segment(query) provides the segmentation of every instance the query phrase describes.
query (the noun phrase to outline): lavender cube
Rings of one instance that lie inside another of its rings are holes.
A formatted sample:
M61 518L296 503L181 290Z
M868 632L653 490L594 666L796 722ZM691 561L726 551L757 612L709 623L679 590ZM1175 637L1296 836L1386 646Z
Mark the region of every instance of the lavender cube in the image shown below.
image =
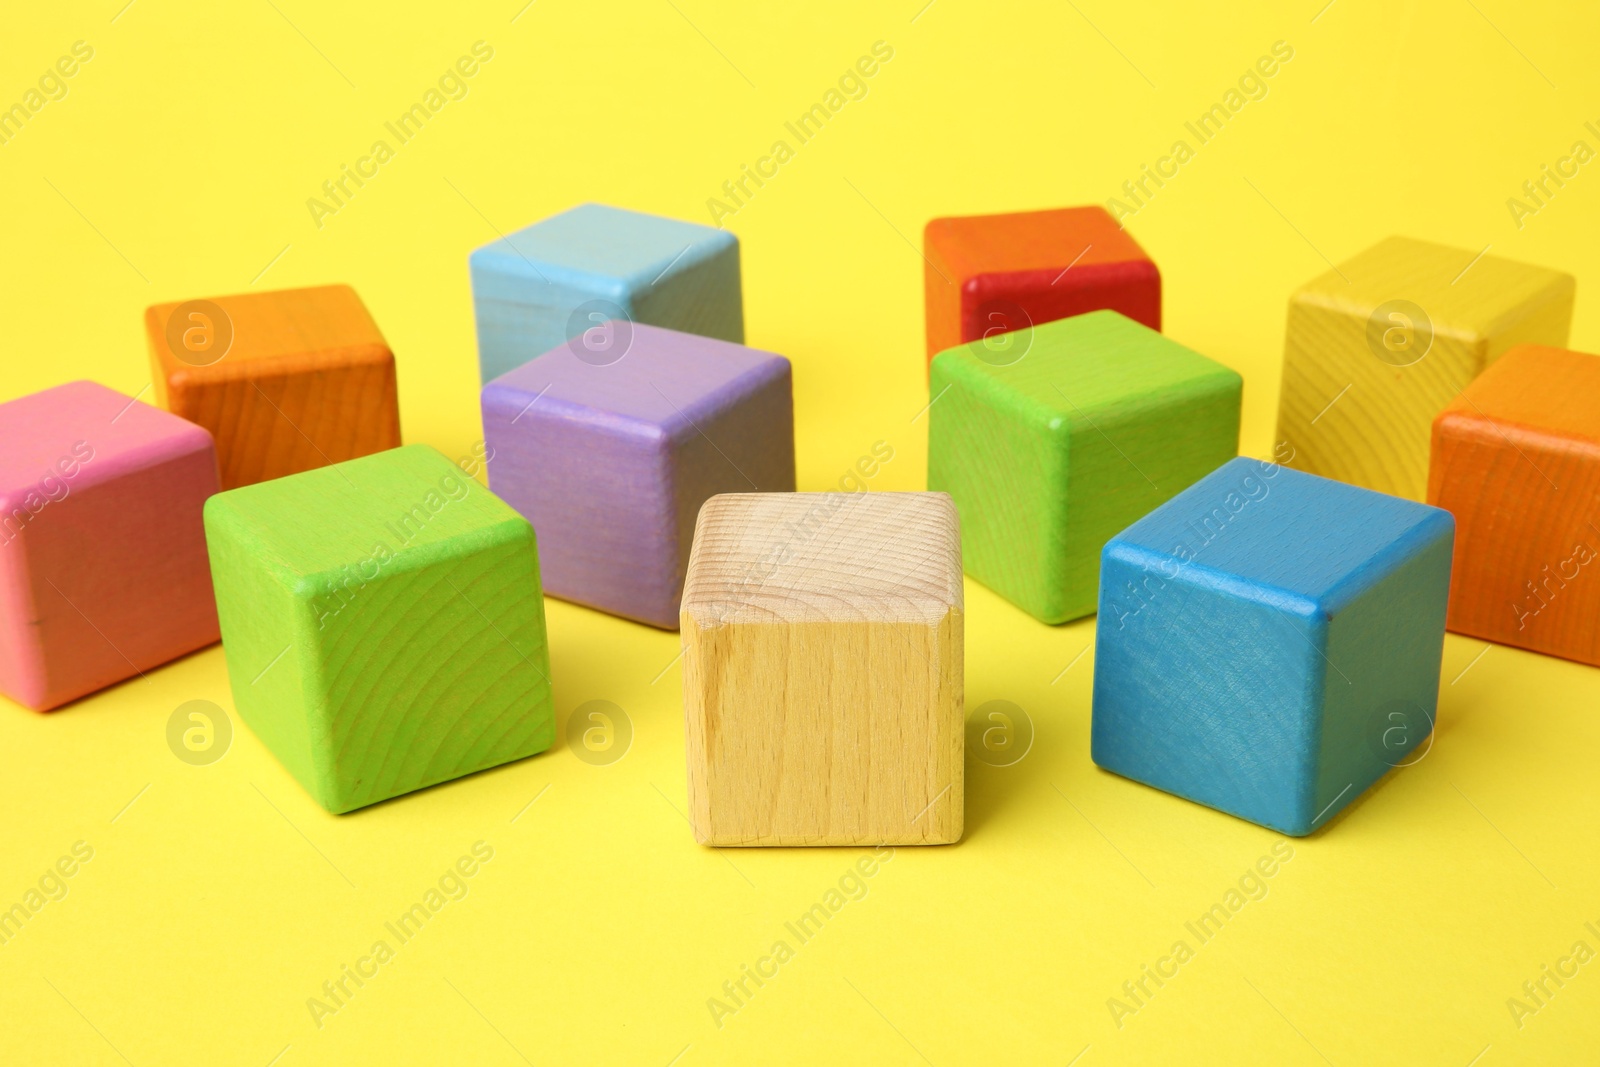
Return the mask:
M680 598L697 516L703 502L718 493L795 490L791 368L787 358L729 342L621 320L604 323L487 383L482 392L482 407L491 489L534 524L545 590L552 595L666 629L677 629Z

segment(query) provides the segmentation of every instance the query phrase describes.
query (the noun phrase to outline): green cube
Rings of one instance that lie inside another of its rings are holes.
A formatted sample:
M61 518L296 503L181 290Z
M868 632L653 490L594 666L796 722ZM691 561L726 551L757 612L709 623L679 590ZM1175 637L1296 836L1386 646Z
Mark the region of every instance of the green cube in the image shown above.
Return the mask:
M413 445L214 495L205 504L204 520L226 659L236 707L244 721L323 807L340 813L546 750L555 739L546 632L534 530L526 520L429 446Z
M1064 622L1096 611L1100 551L1112 536L1237 454L1242 390L1241 375L1113 311L1096 311L961 345L938 354L932 361L928 489L949 493L959 509L965 572L1047 624Z

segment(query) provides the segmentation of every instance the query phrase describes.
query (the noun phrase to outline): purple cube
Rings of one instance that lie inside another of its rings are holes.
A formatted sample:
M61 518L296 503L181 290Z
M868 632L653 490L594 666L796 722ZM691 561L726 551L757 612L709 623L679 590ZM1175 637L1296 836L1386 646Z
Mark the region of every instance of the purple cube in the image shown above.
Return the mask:
M489 382L482 391L482 406L491 490L530 520L537 534L543 582L549 594L662 628L677 629L682 589L698 512L706 500L719 493L795 490L791 368L787 358L729 342L621 320L597 324L572 340Z

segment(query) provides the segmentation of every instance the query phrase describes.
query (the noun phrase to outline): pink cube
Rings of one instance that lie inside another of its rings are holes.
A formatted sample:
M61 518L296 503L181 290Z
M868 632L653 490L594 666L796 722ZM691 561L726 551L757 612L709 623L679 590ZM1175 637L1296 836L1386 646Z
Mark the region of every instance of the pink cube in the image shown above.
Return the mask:
M219 489L213 438L204 428L92 382L77 381L0 404L0 693L28 707L44 711L141 673L220 639L202 520L203 501Z

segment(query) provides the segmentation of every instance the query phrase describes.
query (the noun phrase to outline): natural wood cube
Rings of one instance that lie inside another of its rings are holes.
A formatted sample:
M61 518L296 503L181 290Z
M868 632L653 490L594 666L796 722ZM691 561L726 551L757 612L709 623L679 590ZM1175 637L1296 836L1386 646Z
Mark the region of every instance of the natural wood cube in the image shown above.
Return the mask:
M1277 436L1298 469L1419 501L1427 490L1430 427L1435 416L1472 380L1511 347L1524 343L1566 345L1576 286L1569 274L1401 237L1390 237L1307 284L1290 299Z
M1080 207L978 216L935 218L924 227L927 358L959 344L985 341L998 349L1006 343L995 339L1006 332L1096 310L1112 309L1159 332L1161 325L1161 278L1155 263L1101 206Z
M201 517L205 500L217 491L217 464L211 438L202 428L95 383L80 380L0 404L0 693L26 706L44 711L147 671L217 640L218 626Z
M398 447L400 438L395 365L392 353L355 291L344 284L156 305L146 309L145 320L156 398L162 407L208 429L215 438L223 489L235 488Z
M549 658L534 531L527 521L430 446L414 445L216 495L204 507L205 530L231 687L240 717L325 809L340 813L544 751L554 740Z
M963 829L963 599L958 521L951 499L942 493L721 494L707 502L699 516L681 610L690 812L695 837L708 845L838 845L951 843Z
M1451 630L1488 640L1600 666L1600 579L1593 572L1600 569L1600 361L1600 356L1540 346L1521 346L1505 354L1474 381L1433 422L1428 501L1455 514L1458 528L1448 619Z

